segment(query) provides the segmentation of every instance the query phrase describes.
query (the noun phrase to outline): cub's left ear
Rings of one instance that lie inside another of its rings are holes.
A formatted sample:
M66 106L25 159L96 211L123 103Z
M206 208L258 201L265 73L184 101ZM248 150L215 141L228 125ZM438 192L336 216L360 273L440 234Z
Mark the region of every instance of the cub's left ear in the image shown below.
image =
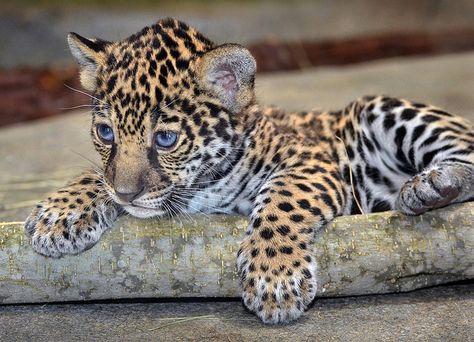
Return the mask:
M202 85L208 90L220 99L223 105L233 113L238 113L253 101L254 97L254 79L256 71L256 61L247 49L239 45L233 44L224 44L206 53L196 62L198 77Z
M90 91L94 91L97 83L97 66L102 63L105 63L105 48L112 43L99 39L91 39L85 38L75 33L72 32L68 34L67 39L72 55L74 56L80 67L80 80L83 87Z

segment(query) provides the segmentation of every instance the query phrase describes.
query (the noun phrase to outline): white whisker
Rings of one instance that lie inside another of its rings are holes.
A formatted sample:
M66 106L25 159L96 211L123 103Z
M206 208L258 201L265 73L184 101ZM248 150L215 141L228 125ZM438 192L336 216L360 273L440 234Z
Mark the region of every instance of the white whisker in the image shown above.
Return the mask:
M107 105L104 101L99 99L88 93L72 87L64 83L64 86L71 90L87 96L91 98L91 99L95 99L97 101L106 105Z

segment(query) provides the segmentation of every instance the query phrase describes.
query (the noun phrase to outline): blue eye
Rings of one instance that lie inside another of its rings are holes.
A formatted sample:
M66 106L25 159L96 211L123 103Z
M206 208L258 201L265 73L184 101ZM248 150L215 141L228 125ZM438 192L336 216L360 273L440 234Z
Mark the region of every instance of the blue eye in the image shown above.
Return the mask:
M156 133L155 140L156 145L160 148L167 149L173 146L177 141L178 137L178 133L174 132L166 131L160 131Z
M99 124L96 129L97 129L97 133L98 135L104 143L112 143L114 139L114 135L113 131L111 127L105 124Z

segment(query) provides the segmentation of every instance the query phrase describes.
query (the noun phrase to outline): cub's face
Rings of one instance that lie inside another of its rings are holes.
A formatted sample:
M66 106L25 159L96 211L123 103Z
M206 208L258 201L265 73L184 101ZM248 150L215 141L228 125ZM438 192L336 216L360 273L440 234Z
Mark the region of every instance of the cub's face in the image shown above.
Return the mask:
M247 50L237 45L224 45L216 47L195 30L182 23L172 19L165 19L120 42L113 43L100 40L90 40L72 33L68 37L69 45L81 68L81 81L84 87L91 92L93 107L93 116L91 132L94 144L104 163L104 183L112 199L123 206L126 211L135 216L142 217L160 216L178 208L185 208L187 202L197 190L223 174L229 165L242 129L239 119L242 110L254 101L253 83L256 66L253 58Z

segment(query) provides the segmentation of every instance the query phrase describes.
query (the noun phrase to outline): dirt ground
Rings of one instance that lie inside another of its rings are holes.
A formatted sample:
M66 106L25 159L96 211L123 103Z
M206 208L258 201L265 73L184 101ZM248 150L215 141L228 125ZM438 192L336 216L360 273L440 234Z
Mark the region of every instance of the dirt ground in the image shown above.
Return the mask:
M321 299L297 322L284 326L265 326L254 316L246 313L239 301L221 302L189 302L135 303L107 304L101 303L76 305L66 304L0 307L0 340L5 341L132 341L140 340L151 341L300 341L474 341L474 304L473 285L457 285L423 290L404 294L342 298L334 299Z

